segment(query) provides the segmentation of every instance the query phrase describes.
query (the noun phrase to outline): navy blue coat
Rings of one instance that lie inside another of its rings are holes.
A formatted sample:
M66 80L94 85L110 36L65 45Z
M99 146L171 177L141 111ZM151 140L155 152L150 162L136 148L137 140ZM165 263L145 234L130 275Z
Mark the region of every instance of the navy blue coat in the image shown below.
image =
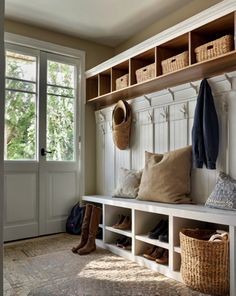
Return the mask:
M203 79L201 83L196 106L194 117L194 122L192 132L192 139L193 161L193 166L196 168L202 168L204 163L208 169L216 169L216 162L218 154L219 146L219 128L218 119L211 90L211 89L206 79Z

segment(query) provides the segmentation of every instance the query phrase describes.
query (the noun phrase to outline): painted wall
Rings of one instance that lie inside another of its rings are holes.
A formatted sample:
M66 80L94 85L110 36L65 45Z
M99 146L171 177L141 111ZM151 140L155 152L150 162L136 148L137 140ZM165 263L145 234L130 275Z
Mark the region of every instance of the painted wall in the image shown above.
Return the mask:
M96 117L97 161L97 186L96 193L103 195L112 195L117 184L120 167L138 170L143 169L145 160L145 151L160 153L177 149L191 144L191 133L197 96L195 87L199 90L200 81L193 82L194 88L188 83L171 88L174 95L173 97L166 89L146 96L151 100L151 107L144 97L140 97L130 101L132 108L133 124L130 150L119 150L114 146L112 136L112 107L109 107L95 113ZM229 166L229 172L232 177L236 179L236 169L235 154L236 144L234 134L236 120L234 115L236 111L236 102L234 98L236 87L236 71L228 74L232 79L233 88L224 75L217 76L208 80L213 92L216 108L218 115L220 130L220 146L217 164L217 170L197 169L192 169L192 177L191 196L194 201L198 203L204 203L214 188L219 171L227 171ZM227 135L230 134L228 142Z
M184 8L178 9L167 17L161 19L157 21L150 26L146 28L142 31L135 35L131 38L117 47L115 49L115 55L153 36L184 20L208 8L213 5L218 3L222 1L223 0L192 0L194 1L189 1L189 5L188 3Z
M0 107L0 295L3 295L3 195L4 189L3 191L4 177L3 175L4 171L3 155L4 141L4 109ZM4 0L3 0L1 1L0 2L0 70L1 68L0 75L0 106L4 106L4 87L5 83L4 74L5 73L4 68L4 60L5 62L4 55L4 21L3 23L4 17Z
M100 63L108 59L114 55L114 50L113 48L97 44L96 43L81 39L71 36L49 30L47 30L37 27L18 22L10 20L5 20L5 32L13 33L40 40L57 44L64 46L86 51L86 69L91 68Z

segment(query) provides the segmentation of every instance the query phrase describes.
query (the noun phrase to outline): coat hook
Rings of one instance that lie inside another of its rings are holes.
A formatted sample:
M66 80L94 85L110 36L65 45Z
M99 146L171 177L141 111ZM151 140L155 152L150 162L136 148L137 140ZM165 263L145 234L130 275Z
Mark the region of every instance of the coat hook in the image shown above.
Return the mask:
M101 123L100 128L101 132L102 130L103 135L105 135L105 130L103 125Z
M151 99L146 96L148 95L143 95L146 101L148 102L149 106L150 108L151 106Z
M191 88L193 88L195 90L196 94L197 96L198 94L198 89L197 85L195 86L191 81L190 84Z
M105 121L105 116L101 110L99 112L100 119L101 121Z
M168 119L168 107L163 107L161 112L160 113L161 117L167 121Z
M184 114L185 117L187 113L187 107L185 103L184 106L183 104L179 111Z
M226 72L224 75L227 81L229 82L231 89L232 91L232 80Z
M153 123L153 116L149 110L148 113L148 117L149 117L151 122Z
M174 94L174 92L169 88L167 88L167 90L170 94L171 95L173 100L175 99Z

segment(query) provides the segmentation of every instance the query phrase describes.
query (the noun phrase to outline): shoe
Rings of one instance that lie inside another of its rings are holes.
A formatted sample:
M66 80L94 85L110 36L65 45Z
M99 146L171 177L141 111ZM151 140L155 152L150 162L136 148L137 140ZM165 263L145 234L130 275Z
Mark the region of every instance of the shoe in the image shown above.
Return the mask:
M156 229L158 230L154 231L156 232L150 233L149 238L154 239L158 239L159 235L163 234L164 233L165 233L168 228L168 220L164 220L164 221L159 228Z
M77 253L79 249L84 247L86 244L88 239L89 231L89 227L92 210L94 206L91 204L87 204L85 210L85 212L82 225L81 236L80 241L77 247L73 247L72 250L73 253Z
M129 216L125 216L125 217L122 223L116 226L115 228L123 230L130 230L131 228L131 220Z
M119 215L119 219L118 220L112 227L114 228L118 228L119 225L122 224L123 220L124 222L125 216L123 215Z
M78 251L77 251L79 255L85 255L90 253L96 250L96 245L95 240L98 229L100 218L101 212L101 208L94 206L93 205L89 226L89 230L88 239L84 247L79 249Z
M143 255L145 258L149 259L149 257L154 251L157 247L155 246L153 246L151 247L144 252Z
M125 237L120 238L116 240L116 246L122 248L123 248L123 244L124 244L127 238L128 237L123 236Z
M154 251L150 254L145 254L145 258L149 260L155 261L156 259L161 257L163 255L164 249L160 247L155 247Z
M162 234L159 235L158 238L159 241L168 243L168 237L169 231L168 227L166 228L165 229Z
M127 250L131 250L132 239L131 238L127 238L125 242L124 241L122 248L123 246L123 249Z
M98 228L97 235L96 234L96 239L103 239L103 232L101 228Z
M161 227L165 220L161 219L157 225L148 233L149 235L157 231L157 229Z
M156 258L155 262L156 260L156 263L166 265L168 264L168 250L165 249L161 257L157 258Z

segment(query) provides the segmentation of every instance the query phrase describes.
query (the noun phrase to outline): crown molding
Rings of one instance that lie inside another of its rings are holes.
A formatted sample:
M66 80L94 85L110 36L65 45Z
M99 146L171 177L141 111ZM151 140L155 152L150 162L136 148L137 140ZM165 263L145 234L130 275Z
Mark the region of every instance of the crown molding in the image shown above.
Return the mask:
M236 0L225 0L199 13L176 25L171 27L156 35L146 40L102 63L86 71L86 78L93 76L126 60L130 58L154 47L164 43L179 36L191 31L214 20L230 13L236 10Z

